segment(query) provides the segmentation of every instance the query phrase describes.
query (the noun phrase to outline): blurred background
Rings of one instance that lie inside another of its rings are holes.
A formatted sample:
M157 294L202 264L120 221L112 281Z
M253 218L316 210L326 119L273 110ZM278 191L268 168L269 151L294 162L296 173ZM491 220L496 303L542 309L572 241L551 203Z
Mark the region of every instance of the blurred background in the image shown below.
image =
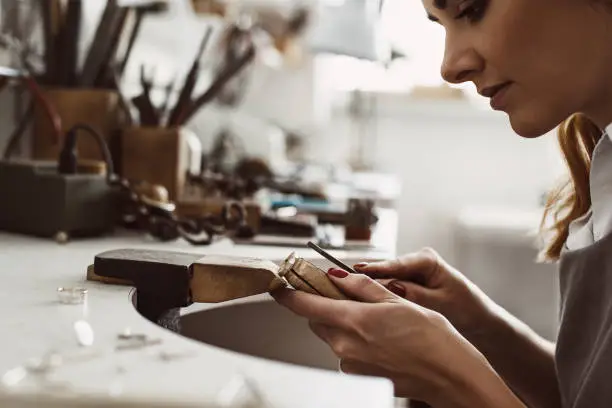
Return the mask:
M274 0L220 2L244 8L232 18L241 18L263 8L281 12L307 3L313 10L312 24L295 42L295 51L262 46L240 86L240 98L213 101L184 124L201 140L203 153L218 147L220 133L236 148L262 158L274 168L283 169L289 161L301 163L307 169L305 178L341 180L349 173L364 191L376 191L381 205L398 211L397 254L407 253L426 246L434 249L484 289L487 293L546 337L553 338L556 328L556 279L553 265L535 264L537 249L535 235L541 217L543 195L564 173L554 134L534 140L525 140L513 133L505 114L491 111L486 100L478 96L472 86L449 86L443 83L439 73L444 44L444 31L427 20L419 2L403 0L330 0L315 3ZM120 82L124 94L135 95L140 91L140 71L144 63L154 74L153 99L163 99L165 86L188 73L207 27L221 27L229 17L204 10L215 9L212 1L169 0L166 12L146 17ZM89 48L107 2L103 0L83 0L80 50ZM23 103L12 93L0 93L0 151L4 149ZM205 89L215 72L216 50L209 48L200 57L202 73L196 89ZM1 64L11 67L17 64L14 53L4 50ZM11 6L28 7L28 1L3 1L4 19ZM86 52L81 53L79 64L83 64ZM33 32L42 28L33 24ZM5 23L3 33L10 33Z

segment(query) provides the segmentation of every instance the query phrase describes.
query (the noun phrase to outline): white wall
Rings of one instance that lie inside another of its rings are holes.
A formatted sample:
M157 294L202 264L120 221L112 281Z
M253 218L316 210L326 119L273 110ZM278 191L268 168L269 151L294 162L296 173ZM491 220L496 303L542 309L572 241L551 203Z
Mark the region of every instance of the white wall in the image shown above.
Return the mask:
M462 207L478 205L535 207L542 193L556 179L559 169L554 138L549 135L537 140L522 139L513 132L504 116L457 104L415 102L405 100L397 111L382 116L372 127L378 132L374 149L369 149L378 168L399 174L402 180L403 194L399 204L401 226L398 251L402 252L425 246L432 246L450 260L454 258L451 234L451 222ZM330 160L340 152L346 154L351 132L355 132L346 118L337 118L327 131L318 136L319 143L312 143L319 156L325 156Z

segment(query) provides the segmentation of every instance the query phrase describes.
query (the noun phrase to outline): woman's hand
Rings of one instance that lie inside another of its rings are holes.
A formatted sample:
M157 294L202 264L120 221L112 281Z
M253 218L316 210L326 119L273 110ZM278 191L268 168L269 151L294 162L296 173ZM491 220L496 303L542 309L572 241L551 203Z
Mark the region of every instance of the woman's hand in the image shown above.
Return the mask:
M335 284L348 296L356 301L335 300L303 292L283 289L272 294L276 300L297 314L309 319L312 330L327 343L341 360L341 368L344 372L385 377L393 380L396 395L422 400L437 406L460 406L459 400L473 395L468 386L476 379L485 384L492 378L499 380L481 354L466 340L462 337L442 315L401 298L367 276L359 274L350 275L341 270L331 270L328 274ZM484 382L480 373L486 373ZM471 399L479 403L483 400Z
M384 286L400 296L424 307L438 312L445 316L459 331L471 341L473 337L477 335L479 330L486 330L486 321L494 314L495 304L481 290L458 271L446 263L434 250L427 248L418 252L405 255L394 260L367 264L358 264L353 267L358 271L375 279Z
M483 354L496 370L512 388L529 406L538 407L561 406L554 362L554 346L540 337L528 327L491 300L477 287L458 271L449 265L432 249L425 249L415 253L409 254L392 261L354 265L357 271L368 275L386 287L403 297L424 307L441 313Z

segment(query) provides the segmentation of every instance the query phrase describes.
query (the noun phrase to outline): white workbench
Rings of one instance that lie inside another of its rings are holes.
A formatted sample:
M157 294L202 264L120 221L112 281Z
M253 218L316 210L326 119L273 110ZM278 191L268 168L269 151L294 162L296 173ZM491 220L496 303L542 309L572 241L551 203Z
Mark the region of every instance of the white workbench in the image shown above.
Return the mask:
M386 380L354 376L267 360L214 347L162 329L140 316L132 304L132 288L85 281L86 268L101 251L122 248L146 248L261 257L280 262L292 249L275 247L237 246L225 239L207 247L194 247L183 241L160 243L139 235L125 235L76 241L61 246L53 241L0 233L0 326L2 330L0 337L0 407L127 407L214 407L223 406L219 396L236 378L246 378L263 395L266 402L262 407L348 407L389 408L393 406L392 384ZM386 214L381 220L373 242L383 245L374 249L333 252L347 262L393 257L395 252L396 221L393 214ZM140 349L117 351L118 335L127 329L162 341L158 344ZM59 353L64 361L43 375L30 372L24 377L20 366L36 364L36 360L50 353ZM70 305L59 303L56 288L80 286L88 289L86 304ZM81 318L91 325L95 336L93 345L88 347L78 346L73 323ZM240 302L274 302L267 294ZM223 308L225 304L215 305L196 305L186 309ZM298 254L310 257L309 249L298 249Z

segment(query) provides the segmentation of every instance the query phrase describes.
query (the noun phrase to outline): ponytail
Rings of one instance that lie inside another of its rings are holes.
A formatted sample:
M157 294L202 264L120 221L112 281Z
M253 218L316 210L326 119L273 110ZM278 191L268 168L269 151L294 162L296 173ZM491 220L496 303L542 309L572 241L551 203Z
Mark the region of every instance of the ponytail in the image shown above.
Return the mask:
M569 234L569 226L572 221L583 215L589 210L591 203L589 184L589 175L593 151L602 134L601 130L591 121L582 114L574 114L561 124L558 130L558 141L566 164L569 171L569 178L554 189L548 195L544 213L540 227L541 232L545 235L552 235L547 245L540 254L540 260L547 261L554 261L558 259ZM551 216L549 227L545 225Z

